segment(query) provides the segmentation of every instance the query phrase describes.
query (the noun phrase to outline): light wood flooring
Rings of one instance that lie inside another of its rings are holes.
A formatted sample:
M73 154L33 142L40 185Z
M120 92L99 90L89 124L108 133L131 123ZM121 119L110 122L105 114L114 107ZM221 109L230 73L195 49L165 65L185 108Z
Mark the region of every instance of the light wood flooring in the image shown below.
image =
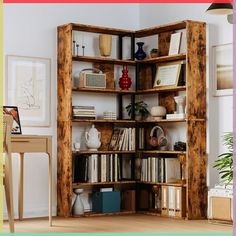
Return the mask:
M15 221L15 231L18 232L41 233L47 233L66 232L70 233L81 232L143 232L168 233L202 233L225 232L229 233L232 232L232 226L228 225L219 225L209 223L205 220L191 221L166 218L155 216L149 216L141 214L135 214L137 215L114 216L107 216L79 218L67 218L53 217L53 226L49 227L47 218L31 219L25 219L22 221ZM9 232L8 222L4 222L4 232Z

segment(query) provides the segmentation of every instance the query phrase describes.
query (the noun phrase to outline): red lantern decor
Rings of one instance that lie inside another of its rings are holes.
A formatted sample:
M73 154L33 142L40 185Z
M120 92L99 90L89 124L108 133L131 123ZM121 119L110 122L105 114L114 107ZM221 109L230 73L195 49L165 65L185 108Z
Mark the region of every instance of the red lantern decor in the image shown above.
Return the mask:
M130 89L132 83L131 79L128 75L128 72L127 65L123 65L122 76L119 80L119 85L122 91L123 90L129 90L129 87Z

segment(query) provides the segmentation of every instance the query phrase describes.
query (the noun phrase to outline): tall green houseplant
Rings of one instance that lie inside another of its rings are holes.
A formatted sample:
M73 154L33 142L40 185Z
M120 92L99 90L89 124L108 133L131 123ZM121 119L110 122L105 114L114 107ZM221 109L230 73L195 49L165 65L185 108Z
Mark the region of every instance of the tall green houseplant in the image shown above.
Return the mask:
M228 150L229 151L218 156L218 160L216 160L213 167L217 169L221 175L222 182L223 182L227 184L231 183L233 179L233 134L234 133L231 132L227 133L223 136L224 146L226 146Z

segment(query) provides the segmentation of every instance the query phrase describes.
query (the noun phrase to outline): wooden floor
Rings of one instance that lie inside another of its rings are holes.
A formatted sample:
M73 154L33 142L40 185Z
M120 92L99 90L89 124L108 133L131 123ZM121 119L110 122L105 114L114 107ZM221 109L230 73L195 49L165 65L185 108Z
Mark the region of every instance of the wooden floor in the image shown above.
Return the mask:
M218 225L209 223L205 220L194 221L180 220L166 218L154 216L150 216L139 214L134 215L118 216L87 217L85 218L63 218L55 217L53 220L53 226L51 227L48 226L48 221L46 218L34 219L26 219L22 221L15 221L15 228L16 232L42 233L65 232L71 233L76 232L135 232L176 233L194 233L227 232L229 233L232 232L232 226L226 225ZM8 232L8 222L4 222L4 232Z

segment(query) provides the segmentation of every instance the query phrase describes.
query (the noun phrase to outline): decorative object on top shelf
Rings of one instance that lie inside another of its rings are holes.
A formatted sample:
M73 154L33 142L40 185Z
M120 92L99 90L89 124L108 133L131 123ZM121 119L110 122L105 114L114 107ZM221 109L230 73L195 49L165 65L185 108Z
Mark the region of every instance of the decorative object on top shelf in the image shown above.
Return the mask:
M171 37L169 49L169 54L167 55L175 55L179 54L180 47L181 41L182 32L178 32L178 33L171 34Z
M184 61L177 61L179 62L174 62L164 63L158 66L157 68L157 72L155 78L154 84L153 86L154 88L164 86L176 86L178 85L181 69L183 63L184 65Z
M141 101L137 102L135 102L133 107L131 103L127 106L126 107L127 112L130 117L132 113L132 109L134 108L135 115L135 119L138 120L146 119L148 116L149 115L148 106L145 102Z
M122 90L129 90L130 86L131 88L132 81L130 77L128 75L128 71L126 63L124 66L123 64L122 76L119 80L119 85Z
M146 54L143 49L144 42L138 42L136 43L138 47L138 48L135 54L135 58L138 60L142 60L146 58Z
M116 120L117 117L116 112L108 111L104 112L103 113L103 119L106 120Z
M164 119L162 118L165 117L166 113L166 108L163 106L155 106L153 107L152 107L150 112L151 116L155 119L154 120Z
M101 56L107 57L111 55L112 43L112 35L104 34L100 34L99 37L99 48Z
M85 133L86 144L89 149L89 150L93 151L97 151L97 150L101 145L101 133L99 132L98 131L95 127L95 125L92 125L92 126L89 131Z
M86 68L88 69L84 69L79 72L76 72L73 77L74 77L74 83L75 87L80 88L84 88L101 89L105 89L106 87L106 74L104 73L100 70L96 68Z
M154 148L156 148L160 150L166 150L168 145L168 141L165 135L165 133L162 127L160 126L154 126L151 131L150 133L149 144Z
M84 213L84 206L80 195L82 194L83 190L84 189L75 189L74 192L76 195L76 196L72 209L72 214L75 215L83 215Z
M157 48L153 48L150 52L150 56L151 58L155 58L159 56L159 50Z
M233 179L233 133L231 132L227 133L223 136L223 141L224 146L226 146L228 150L227 152L222 154L217 157L220 158L216 160L213 167L217 169L221 175L220 177L222 181L223 182L227 184L232 183Z
M82 56L85 56L85 47L86 46L82 45Z

